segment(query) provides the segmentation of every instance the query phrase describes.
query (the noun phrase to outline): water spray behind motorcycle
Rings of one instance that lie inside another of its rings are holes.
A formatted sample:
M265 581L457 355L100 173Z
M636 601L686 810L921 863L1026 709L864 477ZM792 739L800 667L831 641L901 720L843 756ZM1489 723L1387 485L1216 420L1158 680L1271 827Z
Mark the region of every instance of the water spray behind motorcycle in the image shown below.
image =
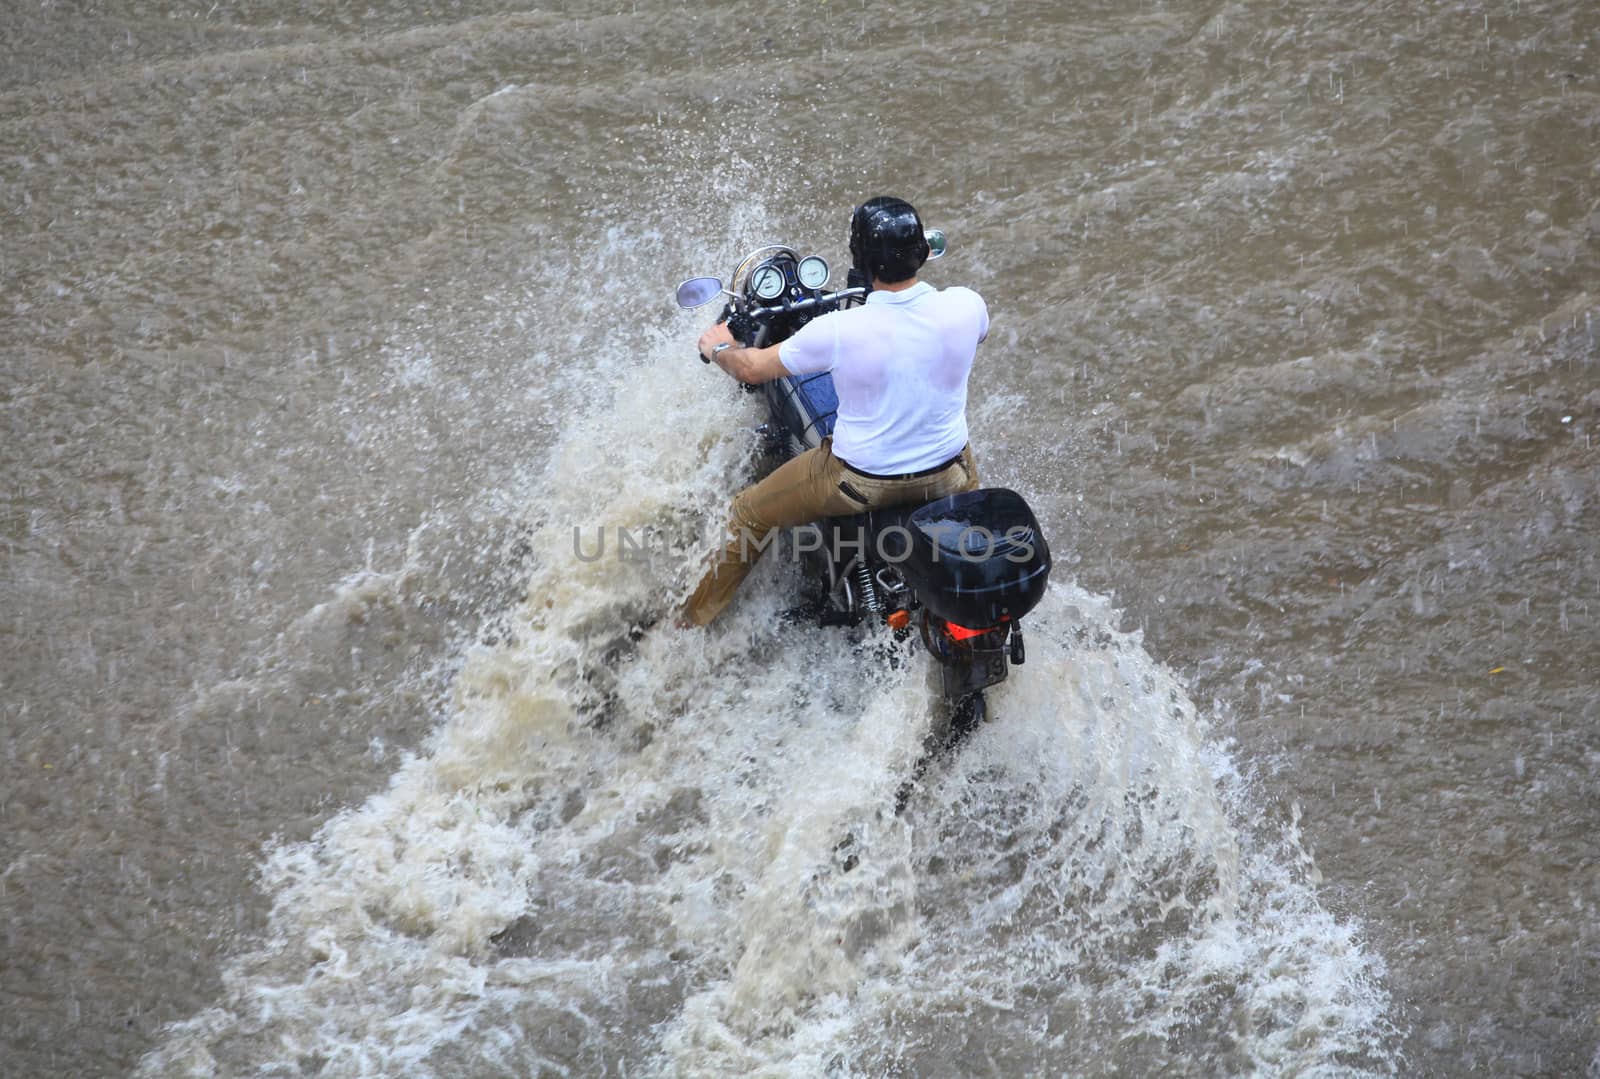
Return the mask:
M931 758L951 750L987 718L984 690L1006 679L1010 666L1025 662L1021 620L1044 596L1051 564L1049 548L1032 510L1020 493L1004 488L981 488L918 505L903 505L817 522L796 536L795 548L814 599L814 614L823 625L887 624L903 639L915 623L923 646L934 660L929 678L937 702L927 750L896 802L899 811ZM861 303L869 290L852 280L845 289L828 293L829 267L818 255L802 257L789 245L763 245L740 260L726 286L716 277L695 277L678 286L677 303L689 309L726 297L721 319L744 346L761 348L782 342L814 318ZM831 374L781 377L751 388L763 394L768 421L759 428L775 465L819 446L833 431L838 403ZM942 231L928 230L934 258L948 249Z

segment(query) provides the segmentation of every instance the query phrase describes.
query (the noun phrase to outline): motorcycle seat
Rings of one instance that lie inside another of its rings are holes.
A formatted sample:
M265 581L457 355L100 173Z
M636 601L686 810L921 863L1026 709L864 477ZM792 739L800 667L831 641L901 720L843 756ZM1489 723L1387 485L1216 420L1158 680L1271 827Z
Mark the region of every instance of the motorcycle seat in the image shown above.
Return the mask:
M820 523L848 543L859 539L868 543L870 549L876 550L880 545L877 539L888 530L897 526L909 533L911 516L926 504L919 502L913 502L894 506L871 510L862 513L829 518Z

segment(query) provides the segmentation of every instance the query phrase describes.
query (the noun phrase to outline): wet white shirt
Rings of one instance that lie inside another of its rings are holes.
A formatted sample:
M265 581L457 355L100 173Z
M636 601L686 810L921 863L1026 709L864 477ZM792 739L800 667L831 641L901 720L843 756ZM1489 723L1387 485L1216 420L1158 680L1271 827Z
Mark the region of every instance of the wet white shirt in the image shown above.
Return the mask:
M968 379L977 347L988 331L988 313L983 299L971 289L960 287L937 290L924 281L900 292L872 291L863 305L817 318L780 345L779 360L794 376L832 371L839 407L833 437L833 453L854 468L880 475L897 475L930 469L958 455L969 440L965 412Z

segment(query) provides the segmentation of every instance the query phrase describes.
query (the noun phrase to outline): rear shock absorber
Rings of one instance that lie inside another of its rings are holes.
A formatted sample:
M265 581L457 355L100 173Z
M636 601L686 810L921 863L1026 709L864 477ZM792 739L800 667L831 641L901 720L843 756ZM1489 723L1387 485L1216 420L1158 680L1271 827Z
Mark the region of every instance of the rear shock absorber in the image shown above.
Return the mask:
M861 610L865 613L874 614L883 614L884 607L871 574L864 559L858 558L851 571Z

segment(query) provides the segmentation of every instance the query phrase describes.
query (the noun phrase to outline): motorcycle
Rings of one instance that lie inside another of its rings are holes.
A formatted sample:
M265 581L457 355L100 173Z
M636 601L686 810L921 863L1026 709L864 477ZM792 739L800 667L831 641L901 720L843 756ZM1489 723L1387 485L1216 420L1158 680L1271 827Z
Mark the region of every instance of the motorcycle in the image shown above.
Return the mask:
M813 613L823 625L887 624L902 640L915 628L938 673L931 679L942 706L936 713L929 751L948 750L984 721L988 710L983 691L1006 679L1011 665L1022 665L1026 656L1022 620L1044 596L1051 566L1050 551L1034 514L1021 494L1006 488L981 488L918 505L905 505L820 521L793 535L794 550L816 592ZM831 272L826 260L816 254L801 256L793 247L773 243L754 250L737 263L727 286L717 277L694 277L680 284L675 297L682 308L694 309L723 297L722 318L743 346L761 348L780 343L816 317L864 302L868 289L851 277L844 290L827 291ZM763 394L768 421L757 428L773 466L818 446L832 433L838 405L831 373L785 377L746 389ZM943 256L948 246L941 230L927 231L931 259Z

